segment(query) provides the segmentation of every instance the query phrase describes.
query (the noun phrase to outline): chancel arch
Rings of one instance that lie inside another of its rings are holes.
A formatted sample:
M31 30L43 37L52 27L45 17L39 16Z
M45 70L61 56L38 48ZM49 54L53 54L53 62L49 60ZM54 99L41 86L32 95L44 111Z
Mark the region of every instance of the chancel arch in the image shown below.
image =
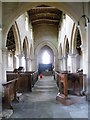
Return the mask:
M35 50L35 57L36 59L39 53L41 48L46 45L50 47L52 50L54 54L54 66L57 70L57 67L56 62L57 64L56 60L57 62L57 57L58 53L57 52L57 48L50 42L43 42L39 44ZM37 65L35 66L38 66L38 59L37 61Z
M48 70L49 74L51 70L52 72L52 68L54 65L54 54L52 49L47 45L46 45L42 47L39 52L38 57L38 69L39 73L43 73L44 75Z

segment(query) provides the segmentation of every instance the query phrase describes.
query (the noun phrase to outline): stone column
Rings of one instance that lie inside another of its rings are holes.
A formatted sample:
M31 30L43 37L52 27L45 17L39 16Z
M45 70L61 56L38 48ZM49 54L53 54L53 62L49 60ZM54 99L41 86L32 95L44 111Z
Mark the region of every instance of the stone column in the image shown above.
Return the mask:
M26 71L30 71L30 58L26 58L25 61L26 59Z
M79 65L81 64L77 63L80 61L77 61L77 57L79 57L78 54L70 54L69 56L71 59L71 68L70 69L71 73L75 73L80 66Z
M88 28L87 32L88 34L87 35L88 41L87 46L88 44L88 62L87 60L88 66L88 76L87 74L88 80L88 100L90 100L90 24L88 24Z
M2 90L2 32L0 30L0 93Z
M32 58L30 60L30 71L35 71L39 68L38 67L36 59Z
M19 60L19 66L23 66L22 59L23 56L21 55L18 56Z
M17 62L17 60L15 56L15 53L13 53L13 69L17 68L16 62L17 64L16 60Z
M2 31L0 29L0 107L1 105L0 110L0 116L2 119ZM0 26L2 23L2 2L0 2Z
M62 64L62 58L59 58L58 61L58 66L59 64L58 69L60 71L62 71L62 66L63 62Z
M18 55L19 63L19 67L24 67L24 71L26 71L26 65L25 61L26 63L25 58L23 54L20 55Z
M6 82L6 75L7 65L8 59L7 54L8 56L7 48L2 48L2 82Z
M65 57L67 56L63 57L63 71L67 71L67 57Z
M38 67L35 68L36 64L36 59L33 58L31 63L32 69L32 71L34 71L38 70Z
M88 90L88 84L87 77L88 71L88 67L87 62L88 64L88 58L87 54L88 50L87 52L87 46L83 45L81 47L83 59L83 75L84 73L83 80L83 92L88 91L87 88Z

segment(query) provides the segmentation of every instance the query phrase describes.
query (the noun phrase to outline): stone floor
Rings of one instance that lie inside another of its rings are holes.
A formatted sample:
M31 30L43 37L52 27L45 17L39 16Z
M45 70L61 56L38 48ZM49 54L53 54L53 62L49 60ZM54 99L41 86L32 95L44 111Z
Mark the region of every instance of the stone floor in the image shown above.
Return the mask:
M58 89L55 82L51 76L47 77L49 76L44 76L43 79L39 79L35 85L32 91L33 92L27 93L25 93L22 95L19 103L13 103L14 111L10 118L88 118L88 103L85 101L80 103L76 103L68 106L64 105L57 101L56 100L56 96L58 92Z

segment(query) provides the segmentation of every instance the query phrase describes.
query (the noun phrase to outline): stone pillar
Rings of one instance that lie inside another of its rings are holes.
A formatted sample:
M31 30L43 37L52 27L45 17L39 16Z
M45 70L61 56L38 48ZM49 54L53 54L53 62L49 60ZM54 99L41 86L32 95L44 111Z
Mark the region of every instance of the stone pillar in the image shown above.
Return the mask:
M63 71L67 71L67 57L65 57L67 56L63 57Z
M88 67L87 62L88 64L88 58L87 54L88 50L87 52L87 46L83 45L81 47L83 59L83 75L84 73L83 80L83 92L88 91L87 88L88 90L88 83L87 79Z
M2 82L6 82L6 76L7 64L8 59L7 54L8 56L7 48L2 48Z
M2 32L0 30L0 93L2 90Z
M78 62L80 62L78 58L79 58L79 55L77 54L70 54L69 57L70 57L70 61L71 65L70 66L71 68L70 69L71 73L75 73L76 72L79 67L80 69L80 63Z
M21 55L18 56L19 60L19 66L23 66L22 59L23 56Z
M61 71L61 63L59 58L58 61L58 71Z
M38 67L36 59L32 58L30 60L30 71L35 71L39 68Z
M30 58L26 58L25 61L26 59L26 71L30 71Z
M13 55L13 69L17 68L16 62L17 64L17 57L16 59L14 52Z
M3 78L2 80L3 77L2 72L2 63L3 65L2 60L2 28L0 28L0 116L1 119L3 115L2 112L2 82ZM1 26L0 27L2 26L2 2L0 0L0 24Z
M19 55L18 54L19 63L19 67L24 67L25 72L26 70L26 63L25 58L23 54Z
M60 71L62 71L62 66L63 62L62 64L62 58L61 58L59 59L58 60L58 66L59 64L58 69Z
M88 30L87 31L88 35L87 33L88 43L87 42L88 50L88 62L87 60L88 66L88 76L87 74L88 82L88 100L90 100L90 24L88 24Z
M32 71L34 71L38 70L38 67L35 68L36 64L36 59L33 58L31 63L32 69Z

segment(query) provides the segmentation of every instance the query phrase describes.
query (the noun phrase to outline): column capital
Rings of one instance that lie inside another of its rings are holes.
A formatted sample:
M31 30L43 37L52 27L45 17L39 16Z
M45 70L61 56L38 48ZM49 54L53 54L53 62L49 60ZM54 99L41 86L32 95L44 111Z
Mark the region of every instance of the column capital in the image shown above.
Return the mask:
M80 46L82 51L87 51L87 46L86 45L82 45Z
M68 54L68 57L73 57L71 58L75 57L74 58L78 56L80 54L76 54L70 53L72 54Z
M18 58L26 57L23 55L25 54L20 54L16 55Z

